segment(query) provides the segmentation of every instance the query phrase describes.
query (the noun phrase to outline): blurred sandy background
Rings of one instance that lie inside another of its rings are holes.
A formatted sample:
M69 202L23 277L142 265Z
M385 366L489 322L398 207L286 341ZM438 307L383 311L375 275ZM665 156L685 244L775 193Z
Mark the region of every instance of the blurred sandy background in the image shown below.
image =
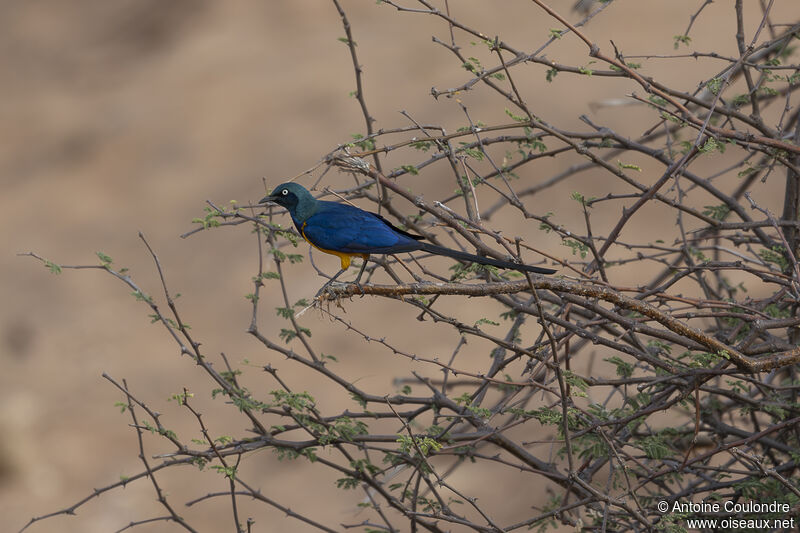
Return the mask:
M4 532L16 530L33 517L69 506L92 491L140 470L134 433L113 403L124 399L100 374L127 379L133 391L165 416L164 424L189 437L198 437L194 422L165 399L182 388L207 392L207 382L187 358L183 358L162 329L149 324L148 310L120 283L98 271L67 271L55 277L33 259L15 256L30 249L61 264L96 264L96 250L112 256L115 265L128 267L140 285L159 298L157 276L137 233L142 230L160 257L173 292L180 292L184 318L211 357L223 351L237 364L246 358L257 366L271 363L287 370L281 375L296 387L324 396L326 385L314 376L300 375L244 333L249 322L251 278L256 271L256 247L248 226L203 233L180 240L209 199L219 205L258 200L264 193L262 176L271 186L314 165L320 156L365 128L360 109L348 93L354 89L353 71L339 16L330 2L75 0L71 2L6 0L0 4L0 240L3 302L0 319L0 518ZM398 111L405 110L422 122L447 124L451 131L465 122L453 100L434 101L429 89L458 86L469 78L452 54L431 42L431 35L448 40L447 27L432 17L399 14L372 1L344 0L364 68L366 99L379 128L408 125ZM361 496L334 490L332 473L310 484L306 462L280 463L267 452L248 459L249 480L283 503L333 526L362 521L354 509ZM673 36L682 33L699 2L618 2L590 23L586 32L605 48L611 37L624 52L671 53ZM325 318L310 315L302 322L313 330L315 346L338 357L343 371L371 390L393 392L392 376L408 373L408 362L350 335ZM536 111L553 124L577 128L591 101L621 96L635 89L630 83L605 80L579 84L562 73L553 84L544 83L544 68L527 68L526 92ZM450 1L456 17L527 52L537 48L556 24L529 2ZM113 531L133 520L163 515L147 482L140 482L84 505L75 517L59 517L35 525L30 531ZM429 355L451 350L453 338L436 338L434 326L418 322L392 302L365 299L348 305L346 317L376 335L388 319L396 322L389 334L405 348ZM181 512L203 531L231 531L227 499L185 509L185 497L226 488L218 474L191 472L164 483ZM719 1L704 12L705 29L693 35L696 49L735 53L732 32L716 35L707 28L730 29L733 10ZM568 192L603 193L609 184L587 174L585 182L541 194L541 211L556 211L567 224L580 215ZM695 63L648 62L649 73L689 90L716 70L700 60ZM534 501L512 476L494 502L504 517L525 516ZM599 110L596 121L636 137L653 119L644 111L624 112ZM252 505L242 515L259 517L254 531L306 531L306 527L263 505ZM502 105L484 89L462 96L474 119L502 122ZM213 434L237 431L244 421L212 418L221 406L204 395L195 403L215 424ZM547 53L563 62L588 63L584 47L567 37ZM294 300L309 296L321 282L308 267L293 274ZM435 183L438 176L422 174L413 181L415 191L433 196L452 190L452 183ZM280 326L271 311L278 302L267 298L261 311L264 331L274 335ZM535 169L546 177L577 158L543 162ZM570 1L553 0L552 5L576 22ZM250 387L274 387L253 367ZM570 255L557 241L540 243L560 257ZM338 392L331 405L343 408L348 400ZM146 531L179 530L161 522ZM318 258L333 272L339 260ZM154 439L148 453L168 450ZM335 185L345 178L331 173L326 184ZM778 12L790 10L792 2L779 2ZM411 337L404 326L418 328Z

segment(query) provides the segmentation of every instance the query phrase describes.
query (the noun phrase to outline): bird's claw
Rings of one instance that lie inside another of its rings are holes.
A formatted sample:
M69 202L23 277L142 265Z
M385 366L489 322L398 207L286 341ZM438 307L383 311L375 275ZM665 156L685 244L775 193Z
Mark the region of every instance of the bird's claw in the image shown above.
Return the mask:
M359 282L358 281L353 284L357 287L361 294L361 298L363 298L365 295L366 294L364 290L363 285Z
M319 299L320 297L332 283L330 281L326 283L316 292L314 299Z
M352 283L334 281L329 281L323 285L315 295L315 299L320 297L325 291L334 286L341 288L346 287ZM353 283L359 290L362 297L365 295L365 291L363 290L363 286L359 283Z

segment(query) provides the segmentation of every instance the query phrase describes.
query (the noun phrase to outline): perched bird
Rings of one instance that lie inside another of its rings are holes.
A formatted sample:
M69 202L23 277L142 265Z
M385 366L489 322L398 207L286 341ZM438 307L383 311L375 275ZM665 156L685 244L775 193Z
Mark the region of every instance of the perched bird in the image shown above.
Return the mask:
M349 268L352 257L359 257L364 260L354 284L358 285L370 254L394 254L419 250L464 261L490 265L501 268L551 275L555 270L484 257L438 246L420 241L423 237L409 233L396 227L379 215L345 204L315 199L308 190L296 183L285 183L276 187L271 194L260 200L258 204L275 203L287 209L297 229L304 239L320 251L337 256L341 259L341 269L326 285L330 283Z

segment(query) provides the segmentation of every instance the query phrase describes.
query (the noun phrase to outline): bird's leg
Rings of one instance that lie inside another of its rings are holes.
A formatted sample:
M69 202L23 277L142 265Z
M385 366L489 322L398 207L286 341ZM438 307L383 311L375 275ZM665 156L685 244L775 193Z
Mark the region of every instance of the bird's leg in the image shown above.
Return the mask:
M315 298L319 297L325 289L333 283L341 274L347 270L348 269L341 269L332 277L321 287L317 293L316 292Z
M365 293L360 282L361 277L363 274L365 270L367 263L367 259L363 257L361 267L357 276L355 279L354 283L359 289L363 297Z

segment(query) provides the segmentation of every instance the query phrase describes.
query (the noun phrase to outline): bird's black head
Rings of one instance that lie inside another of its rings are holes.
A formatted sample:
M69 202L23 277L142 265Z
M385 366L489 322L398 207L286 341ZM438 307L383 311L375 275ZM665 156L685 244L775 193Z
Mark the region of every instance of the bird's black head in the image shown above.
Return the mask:
M276 187L270 194L259 201L259 204L274 203L285 208L294 216L298 214L303 214L312 209L316 201L310 193L305 188L298 184L294 183L284 183Z
M281 186L273 190L271 194L263 198L259 202L259 204L274 203L291 210L292 208L296 207L299 200L296 194L292 192L289 188Z

